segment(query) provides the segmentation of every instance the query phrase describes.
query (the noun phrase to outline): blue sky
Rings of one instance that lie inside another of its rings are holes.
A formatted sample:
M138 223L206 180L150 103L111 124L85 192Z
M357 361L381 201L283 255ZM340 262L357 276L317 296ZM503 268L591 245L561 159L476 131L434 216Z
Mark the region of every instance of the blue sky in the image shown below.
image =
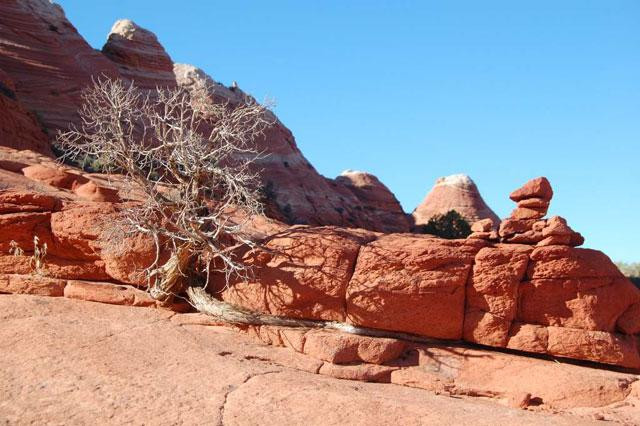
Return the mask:
M106 2L59 0L67 15L94 48L101 48L115 19L128 18L155 32L175 62L195 64L226 85L234 81L259 99L275 98L277 115L293 132L302 151L321 173L332 178L348 167L375 173L397 196L406 211L411 212L439 176L465 172L475 180L488 204L503 218L514 208L507 195L531 177L548 176L556 193L549 213L565 216L572 227L586 235L586 246L603 250L615 260L640 261L640 2L634 0L440 1L205 1L113 0Z

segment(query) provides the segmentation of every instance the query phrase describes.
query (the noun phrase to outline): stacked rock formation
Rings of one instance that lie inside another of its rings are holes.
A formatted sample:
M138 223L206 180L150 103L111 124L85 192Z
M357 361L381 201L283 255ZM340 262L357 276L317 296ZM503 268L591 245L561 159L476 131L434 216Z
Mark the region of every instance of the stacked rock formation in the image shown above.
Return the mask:
M427 195L424 200L412 213L413 219L416 226L425 225L433 216L444 214L451 210L455 210L466 220L471 223L484 219L490 219L496 226L499 222L499 218L487 205L483 199L476 185L469 176L461 174L457 174L449 176L438 178L433 188Z
M539 177L529 181L523 186L510 194L510 198L517 203L517 207L512 211L511 216L501 222L498 233L491 231L493 223L488 220L476 221L472 226L473 233L468 238L500 241L504 243L525 244L534 244L539 247L552 245L579 246L584 243L584 239L580 233L576 232L569 227L566 220L559 216L554 216L548 219L543 219L547 213L553 194L553 190L548 180L544 177Z

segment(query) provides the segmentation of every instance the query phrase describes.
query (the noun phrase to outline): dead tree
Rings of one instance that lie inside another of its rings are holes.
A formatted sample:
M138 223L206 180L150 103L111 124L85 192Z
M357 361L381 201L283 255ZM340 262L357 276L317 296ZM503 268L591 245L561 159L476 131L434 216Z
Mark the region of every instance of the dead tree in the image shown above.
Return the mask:
M154 298L166 302L192 285L206 286L212 273L216 272L227 277L246 272L245 266L233 257L233 248L243 244L253 246L253 242L243 230L244 222L233 213L241 211L244 219L262 213L256 175L250 165L262 156L252 143L272 123L273 117L265 107L248 98L240 104L214 103L203 94L193 93L181 88L144 91L120 80L101 78L83 92L83 104L79 112L82 119L81 125L59 134L57 141L65 156L76 159L89 157L101 165L107 173L120 173L135 192L142 193L141 202L124 209L120 225L126 230L151 235L156 243L157 254L155 262L147 268L150 292ZM162 249L170 251L169 260L160 265Z

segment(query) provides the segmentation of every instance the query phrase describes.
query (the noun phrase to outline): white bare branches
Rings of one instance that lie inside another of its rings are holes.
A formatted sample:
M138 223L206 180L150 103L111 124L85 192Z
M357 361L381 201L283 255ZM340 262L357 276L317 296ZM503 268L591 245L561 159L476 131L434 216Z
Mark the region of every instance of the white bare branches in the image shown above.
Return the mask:
M92 157L100 162L108 172L120 172L133 187L144 194L144 201L126 209L122 217L130 229L152 235L159 247L161 243L168 244L173 254L180 253L181 260L172 264L198 269L208 276L212 268L229 276L242 273L245 267L234 259L231 253L233 246L252 243L243 232L243 223L235 213L242 211L241 217L247 218L261 212L256 175L250 165L262 156L252 142L272 123L273 117L265 107L248 98L241 104L214 103L201 91L192 93L184 89L158 89L151 93L139 90L134 85L104 78L96 80L93 86L85 91L81 111L82 125L59 135L58 142L67 157ZM157 261L149 270L150 275L167 275L166 268L162 269Z

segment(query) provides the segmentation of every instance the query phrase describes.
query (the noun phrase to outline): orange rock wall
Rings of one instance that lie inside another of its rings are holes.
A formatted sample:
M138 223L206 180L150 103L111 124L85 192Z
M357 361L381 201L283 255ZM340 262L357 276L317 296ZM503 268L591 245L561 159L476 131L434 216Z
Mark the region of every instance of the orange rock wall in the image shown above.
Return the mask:
M636 369L640 368L640 356L638 343L640 290L621 274L608 257L599 251L562 246L533 247L528 245L493 243L474 239L450 240L406 234L384 235L349 231L332 227L311 228L298 227L268 238L264 249L251 250L243 256L253 267L253 277L248 283L238 280L219 293L224 300L246 308L276 315L297 318L346 321L352 325L412 334L424 337L467 341L483 345L619 365Z

